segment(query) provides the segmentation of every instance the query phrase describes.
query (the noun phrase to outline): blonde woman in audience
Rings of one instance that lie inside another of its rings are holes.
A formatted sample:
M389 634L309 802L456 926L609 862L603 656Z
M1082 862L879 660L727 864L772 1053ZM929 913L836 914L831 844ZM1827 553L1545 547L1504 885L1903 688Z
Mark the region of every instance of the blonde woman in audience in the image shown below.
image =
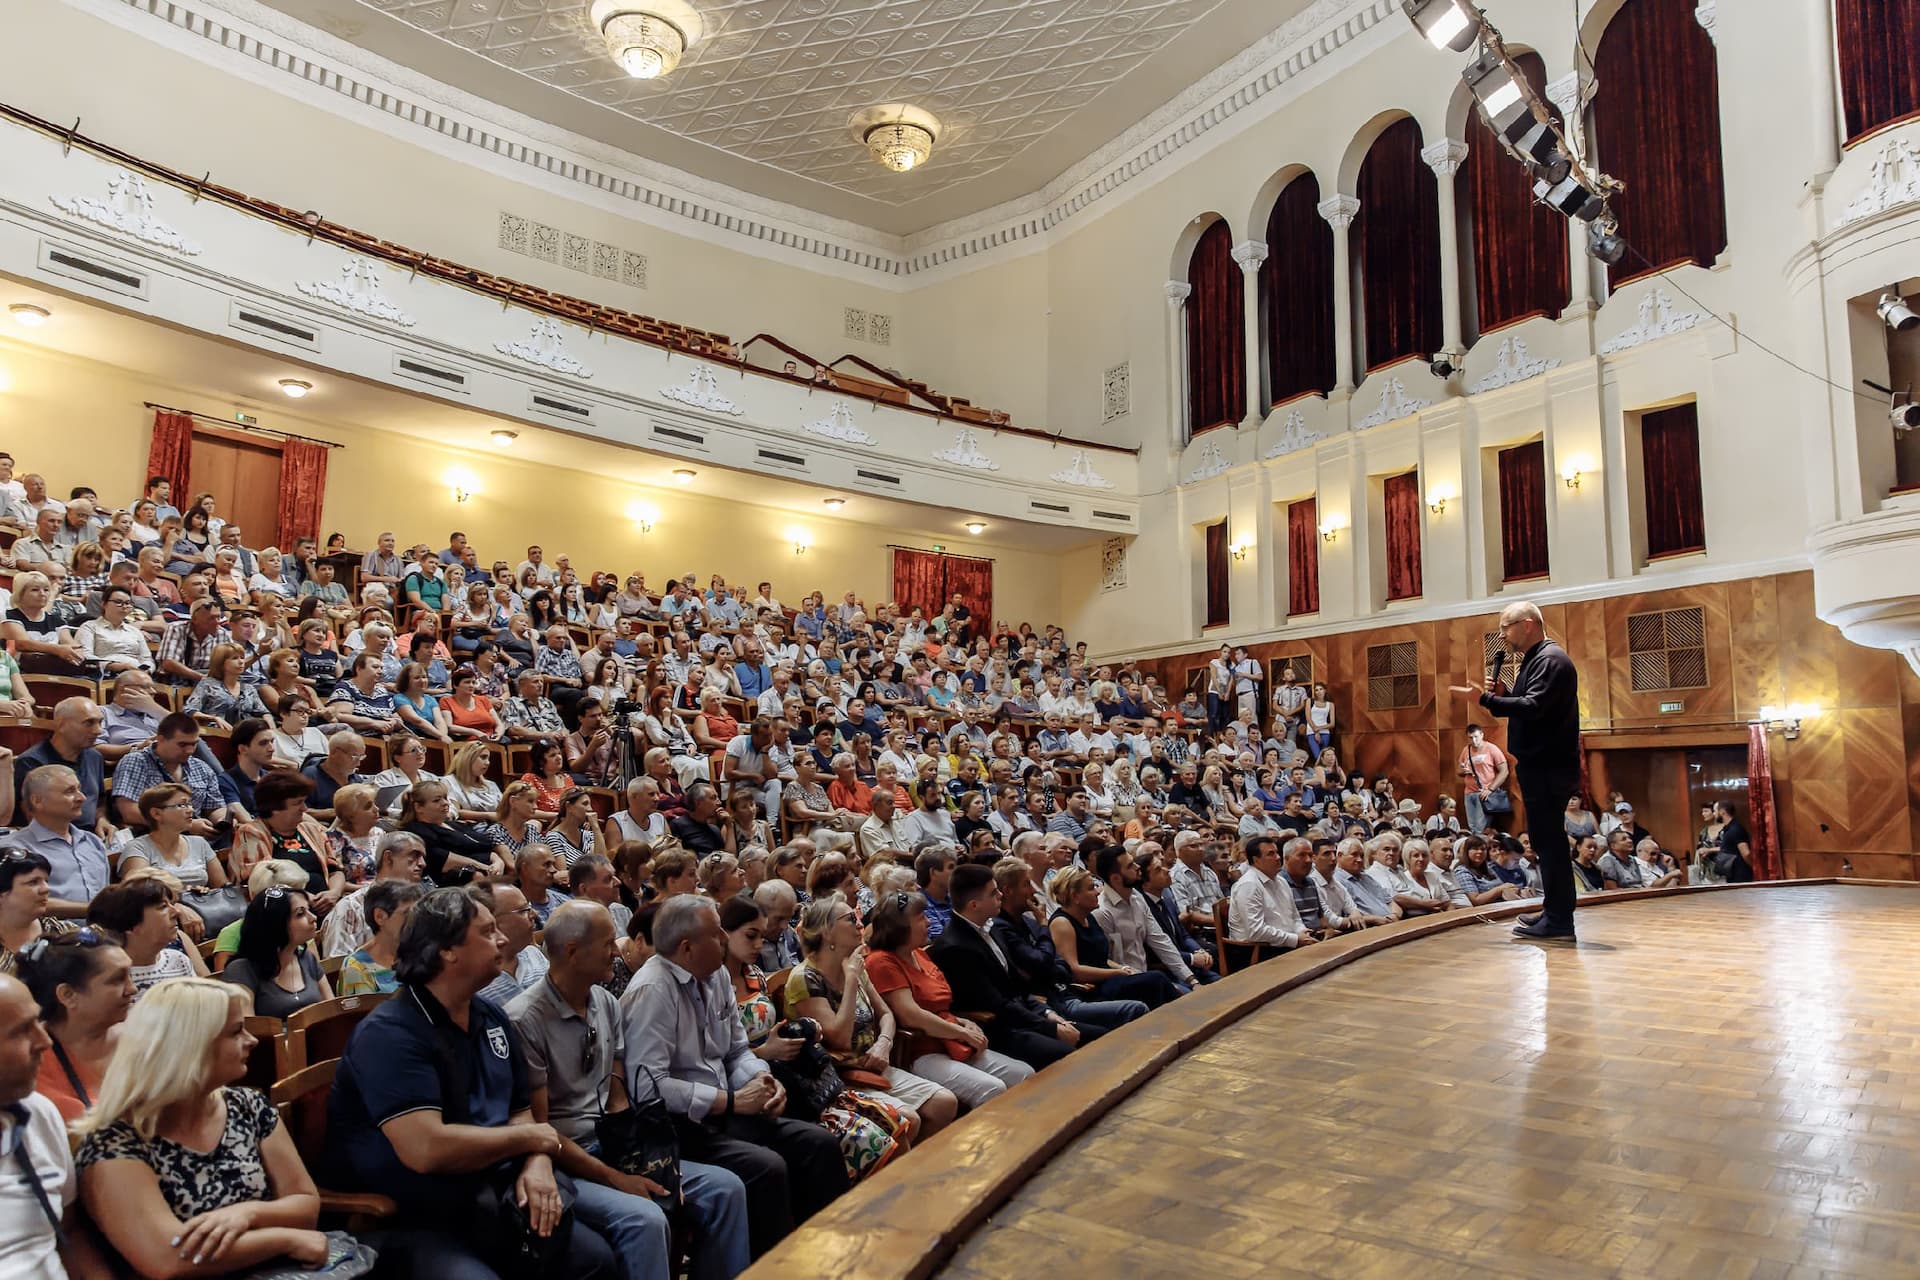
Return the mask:
M265 595L274 595L286 600L292 600L295 594L294 586L283 576L283 554L277 547L270 546L255 554L255 571L247 583L249 593L257 604Z
M1375 838L1366 845L1368 864L1364 873L1382 887L1407 916L1445 911L1450 905L1450 894L1427 883L1424 877L1428 847L1424 840L1409 840L1403 845L1400 839L1390 833ZM1421 856L1422 874L1416 878L1409 866L1402 866L1402 856L1418 846Z
M370 879L376 865L378 844L384 832L377 806L377 793L374 785L355 782L339 789L334 796L334 818L326 830L329 853L334 864L342 869L347 883L354 886Z
M1082 773L1082 783L1088 794L1088 811L1091 817L1111 821L1115 815L1115 805L1108 788L1107 772L1105 765L1098 761L1092 761L1085 766Z
M51 612L54 595L52 580L43 572L37 570L15 574L12 587L13 606L6 611L4 623L0 623L0 640L19 660L18 667L25 672L64 675L84 675L85 652L76 644L72 629L62 626Z
M263 1093L241 1087L256 1040L244 1027L249 1008L243 991L215 982L188 978L159 989L127 1018L94 1108L75 1128L81 1197L98 1229L138 1274L154 1276L235 1274L280 1260L315 1268L329 1257L330 1239L316 1228L319 1197L290 1136Z
M1450 876L1441 871L1431 858L1431 847L1428 841L1415 840L1407 842L1403 850L1406 873L1422 890L1428 898L1443 905L1436 909L1452 909L1455 905L1454 896L1456 888Z
M722 903L739 894L744 886L744 877L740 869L740 860L735 854L722 851L708 854L698 862L697 878L700 892L718 903Z
M494 820L503 789L485 775L491 760L491 749L485 741L468 741L453 754L449 774L443 779L460 818L465 821L485 821ZM461 683L456 675L456 691Z
M169 872L181 886L220 887L227 883L226 869L207 840L186 830L195 818L191 789L183 785L167 783L145 789L137 799L137 806L149 832L128 844L121 853L116 872L123 880L139 869L151 865Z
M896 785L901 777L913 777L917 764L917 756L907 747L905 730L889 729L884 736L884 746L876 763L876 771L891 770Z
M896 814L903 814L911 812L914 806L907 789L900 781L900 774L895 761L883 755L876 766L875 790L887 789L893 792Z
M1138 780L1133 763L1125 758L1114 762L1106 771L1106 794L1113 807L1112 816L1114 821L1124 824L1133 820L1136 808L1149 791Z
M217 728L229 729L243 719L251 717L267 718L269 713L256 687L242 681L247 659L246 650L238 643L223 643L214 645L209 656L208 675L196 685L182 707L183 711L209 718Z
M538 794L533 785L523 780L515 780L502 789L491 816L493 821L479 827L479 833L505 849L510 857L518 854L520 850L530 844L543 843L543 828L538 819Z
M238 549L231 547L218 547L212 554L213 573L212 585L215 596L231 610L250 603L245 577L240 568L240 558Z
M388 738L388 757L392 765L368 780L377 791L397 787L411 788L423 781L439 781L438 776L425 768L426 750L423 741L407 733ZM396 817L404 795L394 797L387 810L387 816Z

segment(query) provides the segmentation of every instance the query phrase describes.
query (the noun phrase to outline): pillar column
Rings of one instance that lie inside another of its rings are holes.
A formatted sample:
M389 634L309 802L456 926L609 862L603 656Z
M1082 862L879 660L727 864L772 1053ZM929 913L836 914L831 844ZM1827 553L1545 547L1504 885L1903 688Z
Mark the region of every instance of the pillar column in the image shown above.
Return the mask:
M1341 194L1322 201L1317 207L1318 213L1330 224L1334 234L1334 290L1337 381L1329 400L1346 400L1354 391L1353 312L1351 289L1352 274L1349 229L1361 208L1357 197Z
M1243 299L1244 309L1243 338L1244 358L1247 377L1247 407L1242 426L1257 430L1266 415L1261 376L1263 347L1261 339L1259 273L1262 265L1269 255L1269 246L1264 242L1249 239L1234 247L1231 255L1243 271Z
M1575 219L1567 218L1570 287L1570 301L1562 317L1563 321L1580 320L1592 315L1596 308L1593 289L1593 267L1588 254L1586 225ZM1584 113L1586 86L1577 70L1549 83L1546 93L1561 117L1564 132L1577 157L1585 158Z
M1809 113L1809 124L1813 131L1814 182L1823 189L1825 178L1838 167L1842 157L1840 148L1841 126L1838 109L1838 90L1835 62L1836 45L1832 6L1827 3L1808 6L1810 25L1809 53L1812 59L1812 109ZM1705 23L1711 35L1714 29L1709 19Z
M1186 445L1185 412L1187 369L1185 342L1184 310L1193 288L1186 281L1167 281L1163 287L1168 306L1168 344L1169 354L1168 401L1171 450L1175 458L1175 478L1177 482L1177 458Z
M1443 318L1443 349L1457 355L1464 354L1458 229L1454 179L1465 161L1469 149L1465 142L1451 139L1442 139L1422 149L1422 158L1436 175L1441 239L1440 247Z

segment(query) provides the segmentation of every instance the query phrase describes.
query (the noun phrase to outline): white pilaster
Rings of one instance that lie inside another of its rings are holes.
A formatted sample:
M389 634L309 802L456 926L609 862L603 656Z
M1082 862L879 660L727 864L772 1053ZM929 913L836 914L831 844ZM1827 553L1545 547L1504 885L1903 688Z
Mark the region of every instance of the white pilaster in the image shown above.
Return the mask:
M1266 408L1262 393L1263 344L1261 338L1259 272L1269 253L1269 246L1264 242L1249 239L1234 247L1230 254L1242 269L1244 314L1243 337L1244 360L1247 378L1246 409L1242 425L1256 429L1265 420Z
M1187 377L1186 342L1184 308L1192 292L1192 286L1184 281L1167 281L1163 287L1168 306L1168 401L1169 447L1176 461L1186 443L1186 389Z
M1438 195L1443 323L1443 349L1452 352L1464 352L1458 231L1454 180L1468 155L1468 145L1463 140L1443 139L1422 149L1422 158L1436 175Z
M1564 322L1588 319L1597 309L1594 297L1594 264L1588 253L1585 225L1576 219L1567 219L1570 289L1569 303L1562 317ZM1584 82L1577 70L1547 84L1547 94L1561 117L1564 133L1577 158L1585 155L1585 104L1592 87L1591 82Z
M1361 208L1357 197L1341 194L1322 201L1316 209L1332 228L1334 233L1334 290L1337 381L1329 400L1345 400L1354 391L1353 312L1351 293L1352 274L1349 229Z

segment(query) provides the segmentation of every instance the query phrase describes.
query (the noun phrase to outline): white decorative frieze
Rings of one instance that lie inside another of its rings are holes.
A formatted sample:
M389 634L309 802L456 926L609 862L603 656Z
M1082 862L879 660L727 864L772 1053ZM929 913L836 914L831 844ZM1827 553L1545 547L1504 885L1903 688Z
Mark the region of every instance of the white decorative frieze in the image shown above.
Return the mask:
M1388 380L1382 390L1379 404L1372 413L1354 424L1354 430L1362 430L1416 415L1421 410L1431 405L1432 401L1410 398L1401 380L1396 377Z
M1560 366L1560 359L1542 360L1532 358L1524 339L1510 337L1502 340L1494 365L1488 374L1470 386L1469 393L1476 394L1513 385L1534 378Z
M354 258L342 266L339 281L296 281L295 289L302 294L364 316L408 328L416 325L416 320L384 295L379 266L370 259Z
M1304 417L1297 408L1290 411L1283 423L1281 434L1273 446L1264 453L1263 458L1270 459L1284 456L1307 449L1324 438L1323 434L1309 431Z
M850 409L844 401L834 401L824 418L803 424L802 430L807 433L833 440L867 446L878 445L878 438L861 429L854 423Z
M1439 178L1452 178L1459 172L1469 153L1469 145L1463 141L1444 138L1422 149L1421 158L1435 173Z
M565 350L559 321L551 317L539 317L534 322L528 339L495 342L495 349L500 353L533 365L585 379L593 377L593 371Z
M1128 569L1127 562L1128 542L1127 538L1115 536L1104 540L1102 552L1102 574L1100 588L1102 593L1125 589L1128 584Z
M181 232L159 219L156 213L152 193L142 176L120 169L108 183L105 199L74 195L50 197L51 203L68 216L98 225L138 241L187 256L194 256L202 252L199 245L186 239Z
M933 453L933 460L947 462L953 465L975 470L990 471L1000 471L1000 465L981 452L975 431L971 428L960 428L953 444L949 448Z
M1920 201L1920 146L1907 137L1891 136L1886 142L1871 168L1866 186L1845 208L1836 221L1836 229L1876 215L1899 205Z
M1073 452L1071 463L1067 469L1051 473L1048 478L1057 484L1092 489L1110 489L1114 487L1112 482L1099 474L1095 469L1086 450L1078 449Z
M1347 195L1336 195L1320 202L1316 207L1318 214L1337 231L1348 229L1357 216L1361 207L1360 201L1355 197Z
M1704 318L1699 312L1676 313L1674 299L1656 285L1643 294L1638 307L1638 324L1602 344L1599 351L1604 355L1617 354L1649 342L1691 330Z
M739 416L746 411L721 392L712 369L703 364L696 364L690 371L686 383L662 388L660 394L664 397L703 411Z
M1204 445L1196 466L1185 478L1184 482L1189 484L1212 478L1226 472L1230 465L1220 449L1213 441L1209 440Z

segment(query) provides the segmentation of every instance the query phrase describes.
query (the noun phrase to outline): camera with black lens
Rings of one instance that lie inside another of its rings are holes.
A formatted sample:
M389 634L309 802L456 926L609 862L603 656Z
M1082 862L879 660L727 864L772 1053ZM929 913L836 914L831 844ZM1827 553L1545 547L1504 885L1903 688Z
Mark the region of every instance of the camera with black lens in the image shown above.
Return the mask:
M811 1018L797 1018L781 1023L776 1029L776 1033L785 1038L799 1040L809 1046L818 1042L820 1035L820 1027L817 1021Z

